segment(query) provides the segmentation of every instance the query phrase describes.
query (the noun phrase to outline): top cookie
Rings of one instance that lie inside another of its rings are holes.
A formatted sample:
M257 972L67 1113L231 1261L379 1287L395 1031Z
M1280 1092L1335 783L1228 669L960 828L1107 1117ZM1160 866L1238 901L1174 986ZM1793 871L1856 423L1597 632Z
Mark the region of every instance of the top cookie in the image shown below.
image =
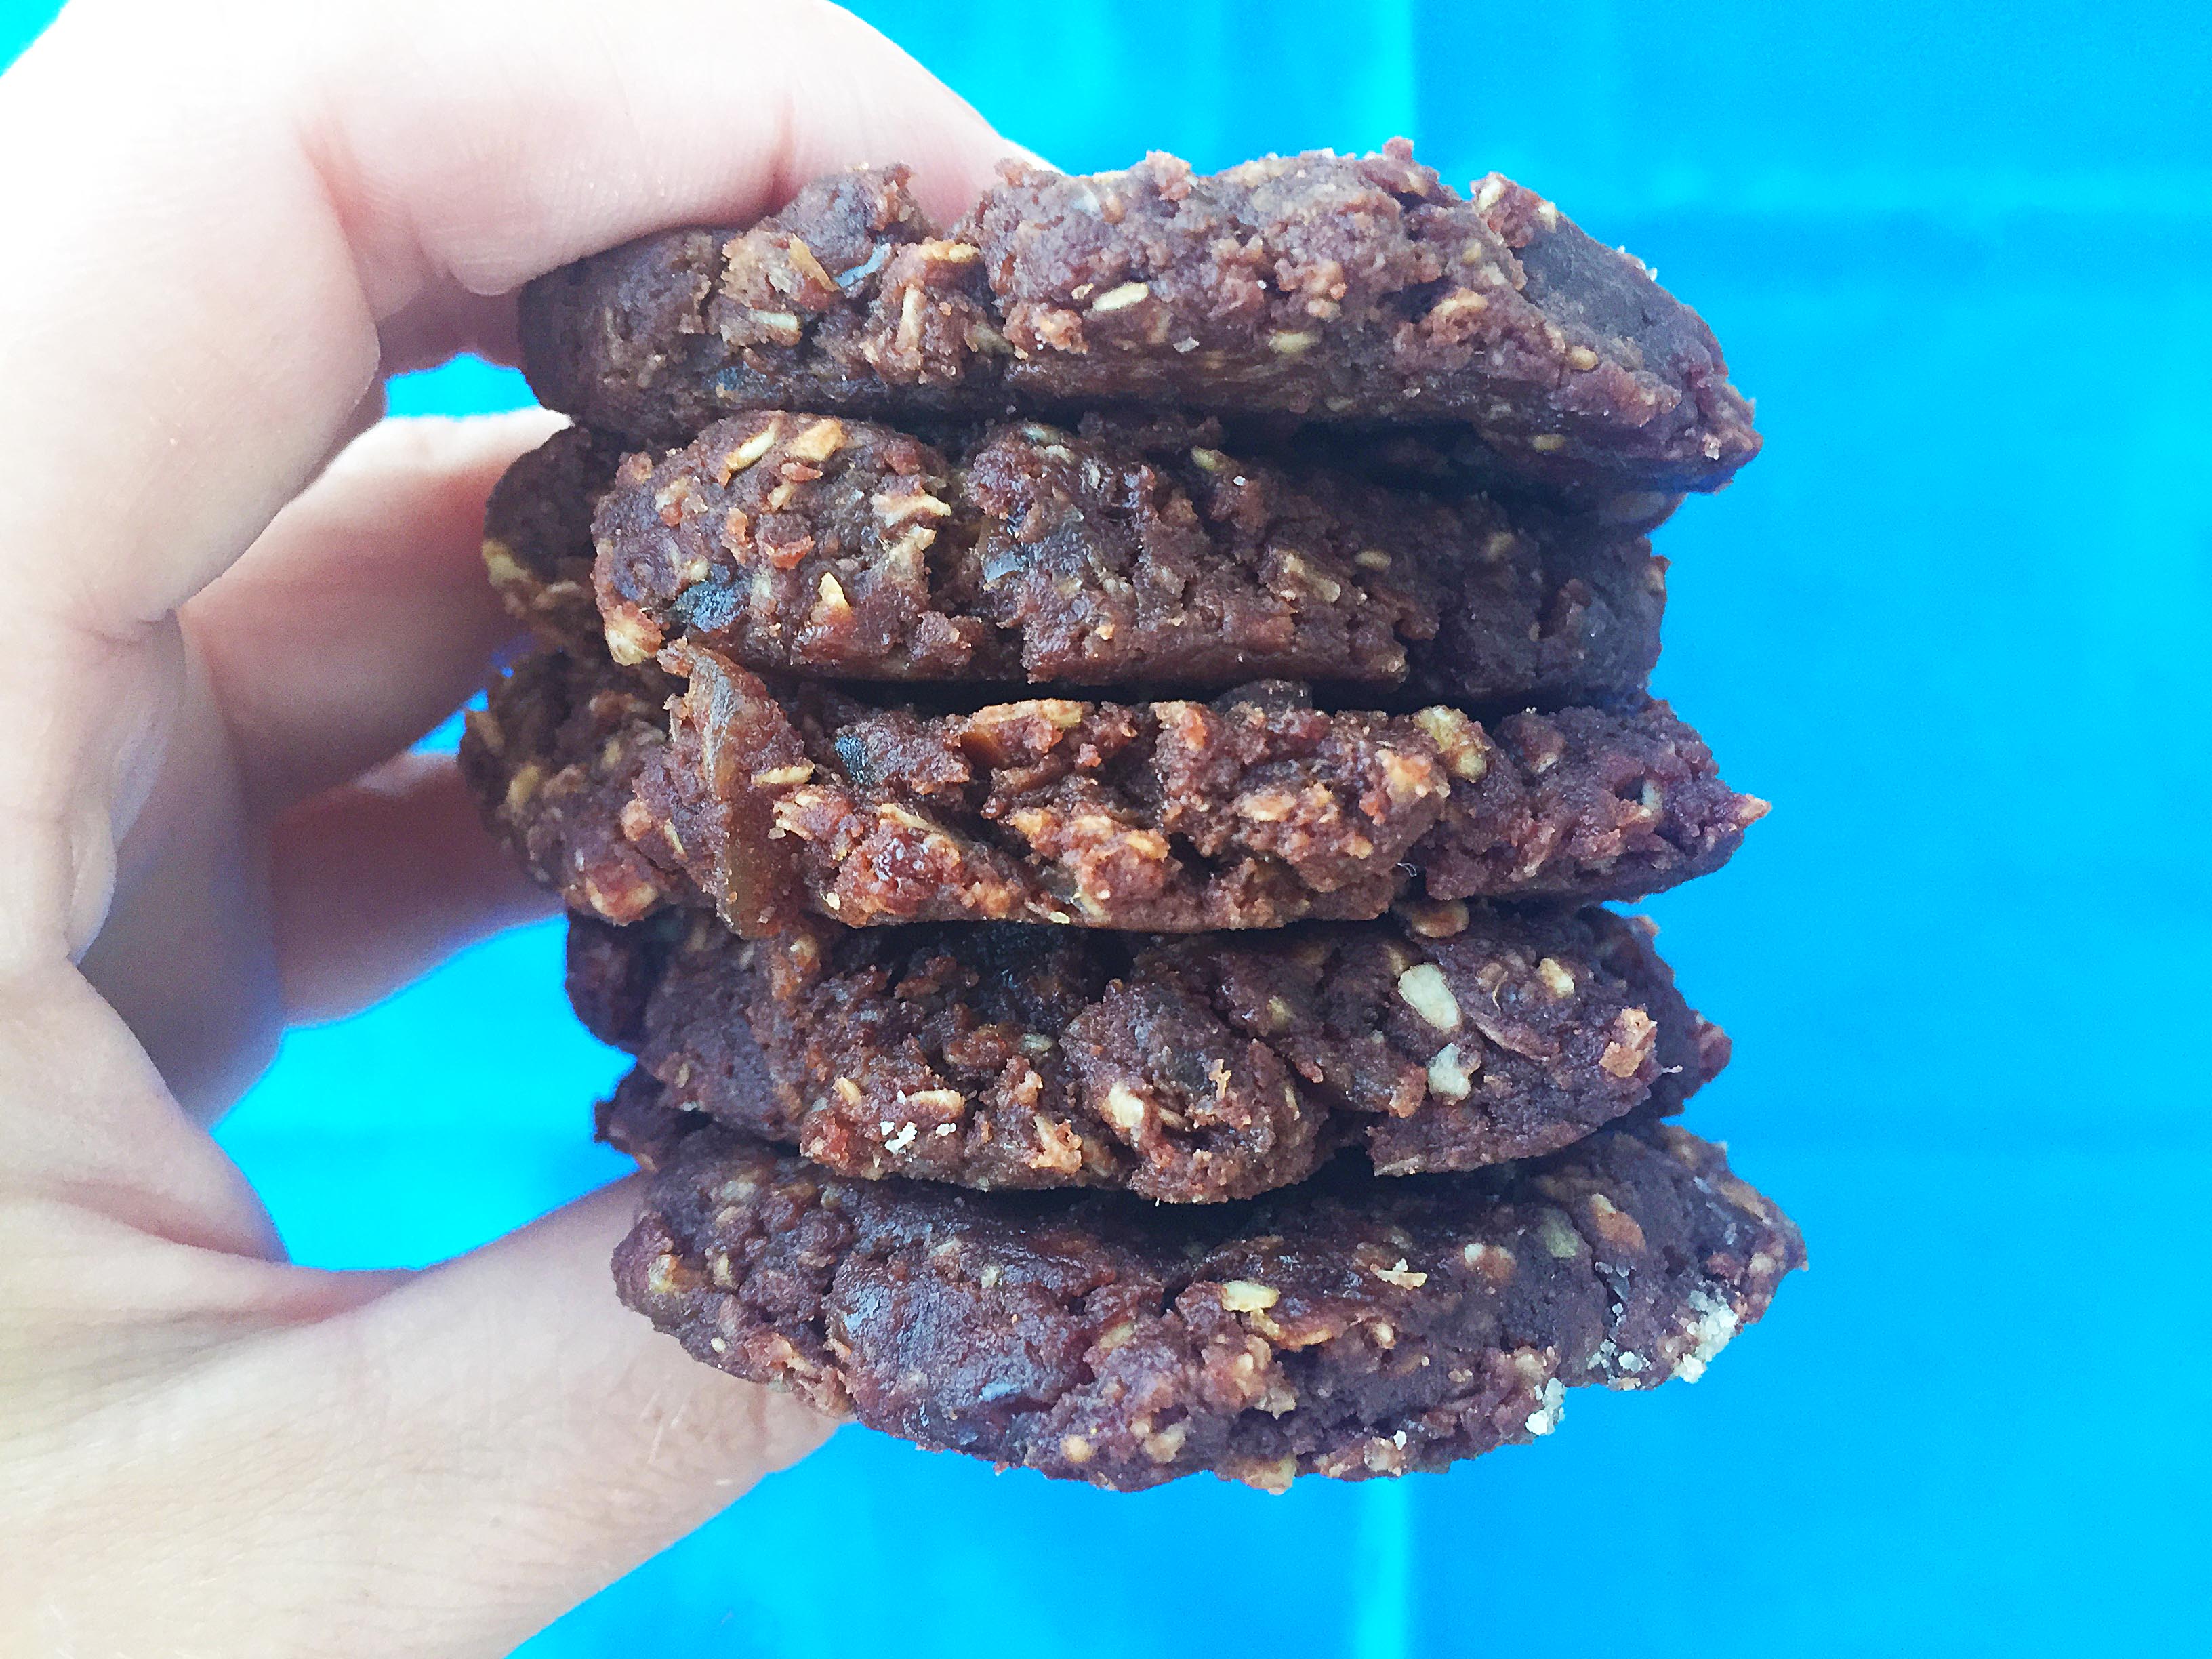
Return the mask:
M1270 157L1206 177L1160 154L1127 172L1079 178L1013 163L957 227L941 234L921 215L901 167L860 170L814 181L781 213L745 230L702 228L662 233L556 270L531 284L521 301L525 368L542 400L588 423L651 442L677 441L731 411L785 405L884 416L1056 410L1116 403L1177 404L1223 415L1307 417L1336 422L1447 422L1475 431L1505 477L1596 507L1621 494L1717 489L1759 447L1748 401L1734 389L1713 334L1629 255L1599 245L1534 193L1492 173L1463 199L1395 139L1377 155Z

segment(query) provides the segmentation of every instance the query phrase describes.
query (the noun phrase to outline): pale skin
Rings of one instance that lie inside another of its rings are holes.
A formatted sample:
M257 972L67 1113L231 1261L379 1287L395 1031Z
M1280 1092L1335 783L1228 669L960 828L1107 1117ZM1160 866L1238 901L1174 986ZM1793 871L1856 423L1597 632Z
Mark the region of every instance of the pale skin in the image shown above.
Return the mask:
M233 5L82 0L0 82L0 1652L72 1658L497 1655L818 1444L830 1426L790 1401L702 1368L614 1301L606 1262L635 1196L617 1186L424 1273L331 1273L287 1262L260 1202L206 1129L266 1064L285 1025L362 1006L470 939L544 910L484 836L446 759L393 759L479 684L511 629L481 576L482 501L504 465L556 424L540 414L461 422L380 421L382 377L470 349L510 356L514 289L562 261L672 222L744 221L834 167L903 158L933 211L951 217L1011 147L910 59L844 13L802 0L343 0Z

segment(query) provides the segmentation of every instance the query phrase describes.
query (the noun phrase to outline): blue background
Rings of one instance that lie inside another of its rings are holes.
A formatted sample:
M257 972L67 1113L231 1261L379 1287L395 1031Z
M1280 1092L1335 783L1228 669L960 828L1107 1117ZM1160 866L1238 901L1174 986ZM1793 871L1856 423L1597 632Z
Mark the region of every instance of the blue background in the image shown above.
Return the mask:
M1372 1656L1663 1648L1718 1654L2091 1654L2203 1650L2212 1384L2205 1300L2212 1027L2202 968L2212 791L2204 674L2212 604L2212 122L2204 114L2212 11L2202 4L1572 0L1532 7L1154 1L1098 7L973 0L963 9L861 6L1016 137L1071 169L1116 166L1163 147L1211 168L1268 149L1370 147L1399 131L1456 180L1501 167L1648 260L1714 324L1769 435L1766 454L1723 497L1692 501L1660 537L1675 567L1661 690L1706 732L1734 780L1778 803L1727 873L1655 903L1684 986L1737 1036L1737 1063L1690 1115L1803 1224L1815 1265L1699 1386L1623 1397L1577 1392L1559 1437L1437 1477L1267 1498L1205 1480L1117 1498L908 1449L858 1431L557 1625L525 1654L800 1652L830 1644L922 1656L1126 1654L1210 1648ZM337 1266L423 1262L484 1240L617 1172L584 1139L586 1106L617 1071L561 1004L556 932L541 927L485 945L354 1021L300 1033L221 1131L304 1260ZM396 386L398 410L499 408L526 396L510 374L463 363ZM49 9L0 3L1 58Z

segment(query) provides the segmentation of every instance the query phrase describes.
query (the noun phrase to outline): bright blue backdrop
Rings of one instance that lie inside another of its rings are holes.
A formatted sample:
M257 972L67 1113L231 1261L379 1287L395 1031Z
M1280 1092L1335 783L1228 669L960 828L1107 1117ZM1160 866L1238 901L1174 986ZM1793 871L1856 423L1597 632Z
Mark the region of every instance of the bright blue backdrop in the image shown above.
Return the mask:
M1684 985L1737 1036L1737 1064L1690 1116L1803 1223L1815 1265L1698 1389L1572 1399L1561 1435L1440 1477L1270 1498L1204 1481L1123 1499L926 1454L855 1431L526 1647L527 1656L802 1651L877 1649L912 1657L1210 1650L1453 1655L1637 1648L1722 1654L2121 1654L2203 1650L2212 1382L2204 1297L2212 1024L2202 972L2212 768L2203 676L2212 606L2212 123L2203 113L2212 11L2200 3L1556 0L1544 7L1145 0L1109 6L973 0L963 8L862 6L1012 134L1072 169L1120 165L1155 146L1212 167L1267 149L1368 147L1398 131L1459 180L1497 165L1555 197L1597 235L1632 247L1712 321L1759 408L1768 452L1723 497L1692 501L1660 538L1675 568L1661 688L1709 735L1734 780L1778 802L1726 874L1655 903ZM484 946L356 1020L300 1034L221 1131L304 1260L334 1265L416 1263L474 1244L617 1172L585 1139L586 1105L617 1072L560 1002L556 933L541 927ZM401 410L497 408L526 395L507 373L462 364L396 386ZM47 9L0 3L0 57L28 37Z

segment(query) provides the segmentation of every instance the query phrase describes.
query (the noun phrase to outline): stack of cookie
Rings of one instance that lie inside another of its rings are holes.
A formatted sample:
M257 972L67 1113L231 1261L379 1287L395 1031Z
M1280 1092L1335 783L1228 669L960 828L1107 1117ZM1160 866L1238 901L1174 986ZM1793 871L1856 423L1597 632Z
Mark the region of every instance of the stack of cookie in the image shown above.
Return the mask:
M638 1058L601 1122L656 1178L615 1268L622 1296L707 1362L921 1443L1126 1489L1206 1468L1260 1486L1431 1468L1550 1430L1567 1387L1692 1378L1803 1258L1790 1224L1667 1116L1725 1063L1728 1042L1678 994L1646 925L1603 908L1717 868L1765 806L1724 785L1703 741L1644 689L1658 649L1665 568L1644 536L1688 490L1719 487L1759 444L1711 333L1639 266L1496 175L1462 199L1395 143L1378 156L1271 159L1202 179L1168 157L1091 179L1015 167L954 230L928 224L896 167L823 179L760 225L656 235L550 275L525 295L526 365L541 397L578 422L516 465L492 499L485 553L494 583L541 640L472 719L463 757L494 826L571 908L570 994L591 1029Z

